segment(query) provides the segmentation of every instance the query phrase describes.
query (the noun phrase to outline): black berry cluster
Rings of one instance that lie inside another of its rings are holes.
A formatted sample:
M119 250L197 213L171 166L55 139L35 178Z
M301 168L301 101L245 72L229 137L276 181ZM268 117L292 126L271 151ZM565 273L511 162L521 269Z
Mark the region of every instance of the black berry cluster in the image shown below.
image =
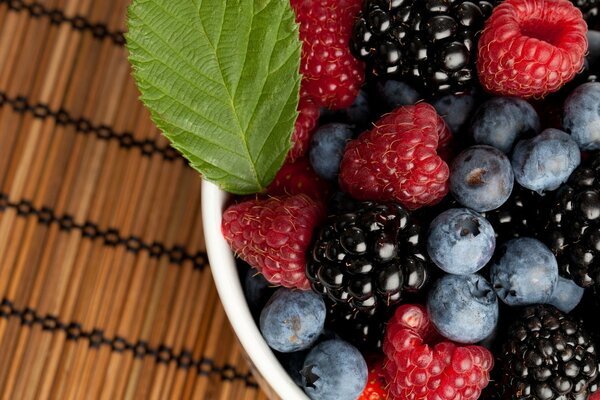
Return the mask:
M407 78L420 83L424 91L432 95L463 92L469 88L477 81L475 64L476 60L477 40L486 20L491 14L494 2L483 0L476 1L456 0L367 0L354 28L351 47L355 56L367 62L374 74L388 78Z

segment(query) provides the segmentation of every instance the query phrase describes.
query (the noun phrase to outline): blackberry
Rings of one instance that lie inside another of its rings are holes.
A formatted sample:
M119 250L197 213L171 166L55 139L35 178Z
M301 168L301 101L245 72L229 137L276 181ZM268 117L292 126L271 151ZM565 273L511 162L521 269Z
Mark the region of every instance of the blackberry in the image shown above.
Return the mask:
M486 19L491 15L494 1L478 0L367 0L355 24L351 42L351 49L356 57L365 61L375 75L393 79L406 78L411 82L419 82L424 92L433 95L463 92L477 81L475 64L476 58L477 41Z
M598 389L600 378L600 363L595 344L581 322L551 306L538 305L525 308L521 316L515 320L509 329L501 351L497 358L502 375L497 389L502 399L540 400L583 400Z
M549 208L549 214L544 225L542 239L557 257L560 274L572 280L582 287L592 287L596 290L600 290L600 152L591 154L573 173L565 184L558 189Z
M590 29L596 29L598 26L600 10L600 0L570 0L576 7L580 9Z
M515 184L512 193L506 202L501 206L494 210L482 213L493 226L497 236L497 243L501 244L511 239L521 237L536 237L538 233L538 222L540 211L544 198L535 192Z
M395 307L379 310L373 315L369 315L354 311L344 306L338 307L336 303L330 300L326 300L328 314L326 324L331 328L342 338L353 344L358 348L365 351L371 351L376 352L382 349L386 323L392 317Z
M363 343L370 347L378 347L383 333L378 324L386 320L393 305L398 304L407 293L416 293L424 287L428 279L430 262L425 249L426 236L418 222L400 205L392 203L361 202L353 211L331 216L321 227L307 255L307 275L314 291L323 294L331 306L330 322L339 327L338 332L356 332L348 337L356 336L354 343Z

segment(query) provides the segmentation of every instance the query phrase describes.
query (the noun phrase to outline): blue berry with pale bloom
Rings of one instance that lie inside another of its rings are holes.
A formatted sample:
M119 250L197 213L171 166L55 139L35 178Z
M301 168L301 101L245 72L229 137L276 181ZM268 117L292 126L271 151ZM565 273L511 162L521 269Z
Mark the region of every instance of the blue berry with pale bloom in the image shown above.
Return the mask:
M318 338L323 331L326 314L325 304L321 296L311 291L300 291L281 288L273 294L261 312L259 323L261 333L269 346L275 350L284 353L297 351L309 348Z
M453 274L472 274L484 267L493 255L496 241L493 227L483 216L471 210L464 208L458 208L445 211L436 217L430 224L427 246L428 253L432 261L445 272Z
M341 400L356 399L366 386L368 374L368 368L365 360L361 353L353 346L343 340L331 339L320 343L311 350L305 359L302 371L302 387L311 400Z

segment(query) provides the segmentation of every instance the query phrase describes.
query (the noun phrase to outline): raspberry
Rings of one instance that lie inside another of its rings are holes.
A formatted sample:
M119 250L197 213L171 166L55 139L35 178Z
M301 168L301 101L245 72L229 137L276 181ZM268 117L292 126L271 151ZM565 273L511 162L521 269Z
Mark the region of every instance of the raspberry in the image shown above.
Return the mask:
M317 175L310 164L307 158L302 158L292 163L288 161L281 167L272 183L267 187L267 193L274 196L285 195L305 194L317 201L327 199L330 189L329 184Z
M449 342L438 342L439 337L431 325L424 306L407 304L399 307L388 324L384 344L384 351L386 359L384 373L391 397L397 399L423 399L432 400L445 399L474 400L478 398L482 390L489 382L489 373L493 365L493 356L488 350L480 346L459 346Z
M385 388L386 387L383 375L383 364L380 362L376 362L369 370L367 385L357 400L382 400L387 399L387 394Z
M306 0L302 1L291 1L296 13L296 20L300 27L300 38L303 42L300 72L303 76L301 87L301 97L308 96L319 106L335 109L344 108L351 106L359 91L364 79L364 65L351 54L349 44L355 17L360 10L361 0Z
M305 253L311 241L313 230L324 216L324 206L303 194L290 196L272 197L265 200L250 200L230 206L223 214L221 230L226 240L237 256L262 273L270 283L287 287L308 290L311 286L305 274Z
M477 64L480 80L485 89L495 94L529 97L542 97L557 90L576 75L582 68L587 47L587 27L580 11L568 0L507 0L495 8L491 16L487 21L479 42L479 56Z
M431 105L422 103L412 106L401 107L380 119L372 130L364 133L358 138L347 145L341 164L339 180L341 188L357 199L379 201L397 201L410 210L439 202L448 192L449 167L437 153L446 151L449 146L450 132L443 120Z
M292 162L305 155L309 147L312 134L316 128L319 116L319 107L317 106L311 101L304 98L301 98L299 102L298 109L299 114L295 122L294 129L292 136L292 147L288 154L287 159Z

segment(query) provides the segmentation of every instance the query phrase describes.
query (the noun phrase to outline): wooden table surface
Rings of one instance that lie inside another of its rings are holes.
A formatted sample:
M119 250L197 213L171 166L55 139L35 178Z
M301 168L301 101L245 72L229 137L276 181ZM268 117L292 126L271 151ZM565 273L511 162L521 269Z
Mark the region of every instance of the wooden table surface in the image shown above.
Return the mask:
M168 145L139 101L127 59L123 33L128 0L0 0L0 399L123 399L265 399L252 377L219 302L207 263L200 214L200 177Z

